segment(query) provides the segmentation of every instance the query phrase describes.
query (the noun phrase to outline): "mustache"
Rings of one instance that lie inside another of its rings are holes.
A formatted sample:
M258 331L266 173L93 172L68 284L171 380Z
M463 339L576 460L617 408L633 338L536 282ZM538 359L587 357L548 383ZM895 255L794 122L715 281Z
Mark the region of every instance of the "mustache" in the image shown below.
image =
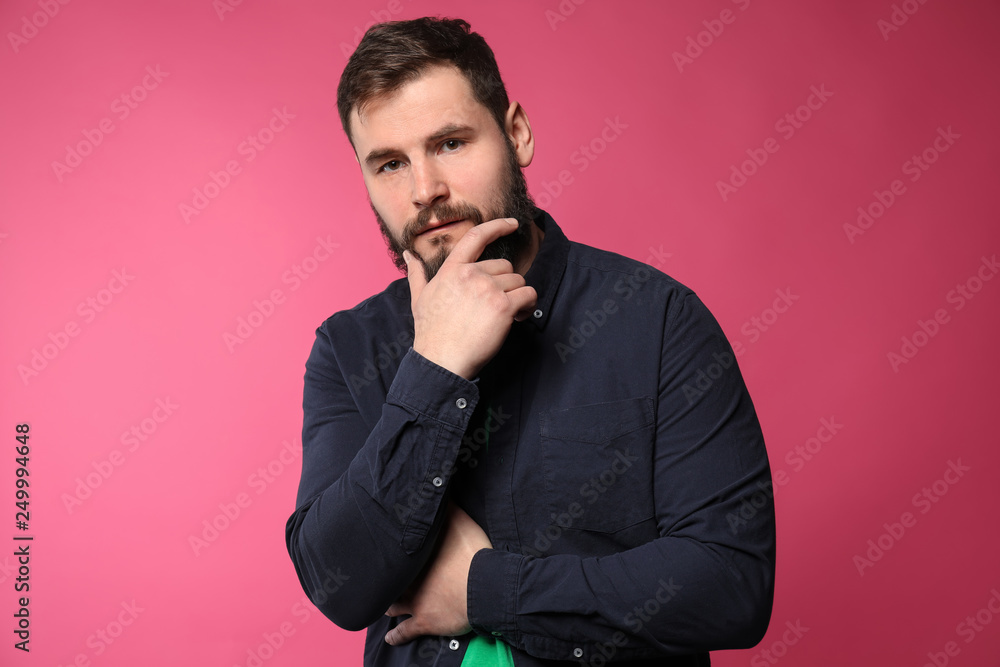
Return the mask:
M414 239L433 220L454 220L467 219L478 225L484 222L481 211L476 207L467 203L443 203L420 210L413 220L407 222L403 230L401 240L403 248L411 248Z

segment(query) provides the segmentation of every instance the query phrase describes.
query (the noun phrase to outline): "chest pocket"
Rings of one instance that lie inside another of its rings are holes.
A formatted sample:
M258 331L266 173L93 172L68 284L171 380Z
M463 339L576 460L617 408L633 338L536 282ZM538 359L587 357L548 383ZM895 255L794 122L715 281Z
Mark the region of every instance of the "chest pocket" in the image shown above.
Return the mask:
M655 423L652 398L644 397L548 411L540 414L541 463L545 480L545 501L548 507L547 513L572 514L572 528L608 533L616 532L654 516L653 489L653 446Z

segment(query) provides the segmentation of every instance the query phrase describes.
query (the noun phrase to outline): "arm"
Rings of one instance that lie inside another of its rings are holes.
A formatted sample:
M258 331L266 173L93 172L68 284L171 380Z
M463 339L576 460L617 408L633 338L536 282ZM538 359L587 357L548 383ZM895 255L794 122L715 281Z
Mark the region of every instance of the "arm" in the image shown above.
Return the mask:
M773 594L775 537L769 466L757 417L730 347L716 321L696 296L690 293L667 308L661 346L656 429L654 495L659 538L632 549L601 558L570 555L536 557L495 550L479 551L473 559L469 577L468 610L471 626L479 632L500 632L508 643L538 657L586 661L599 654L610 661L753 646L767 629ZM698 391L698 374L721 361L730 363L705 391Z
M304 401L303 468L296 509L286 525L286 544L304 590L325 615L345 629L359 630L376 621L417 575L430 555L441 521L441 502L466 426L478 399L476 385L443 370L411 350L403 358L374 428L364 420L337 360L336 346L321 327L306 366ZM457 399L465 398L465 408L457 408ZM438 487L432 482L435 476L443 479Z
M408 252L408 278L415 329L414 347L403 357L376 423L367 422L347 379L353 359L339 357L334 336L365 336L365 331L341 329L328 336L321 327L307 365L304 400L303 471L295 512L286 525L286 542L300 581L312 601L334 622L351 631L369 626L402 595L428 561L443 520L442 503L464 433L479 396L472 379L500 347L516 315L533 304L536 295L505 259L475 262L489 242L518 228L515 220L497 219L466 232L430 283ZM326 582L335 577L338 582L337 595L331 595Z

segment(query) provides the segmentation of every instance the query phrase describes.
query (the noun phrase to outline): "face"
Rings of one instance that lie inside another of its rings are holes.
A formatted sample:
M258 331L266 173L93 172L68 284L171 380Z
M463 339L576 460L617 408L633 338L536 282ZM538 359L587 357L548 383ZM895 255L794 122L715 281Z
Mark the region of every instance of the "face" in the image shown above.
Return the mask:
M406 248L420 260L430 281L458 240L475 225L495 218L514 217L522 222L517 231L489 245L479 259L502 257L514 263L530 239L530 222L534 209L520 168L531 161L532 143L524 139L523 109L512 105L507 124L510 135L501 131L490 112L475 99L468 81L455 67L442 66L429 68L423 75L392 94L372 101L360 114L354 109L351 119L352 136L373 210L397 267L404 268L401 253Z

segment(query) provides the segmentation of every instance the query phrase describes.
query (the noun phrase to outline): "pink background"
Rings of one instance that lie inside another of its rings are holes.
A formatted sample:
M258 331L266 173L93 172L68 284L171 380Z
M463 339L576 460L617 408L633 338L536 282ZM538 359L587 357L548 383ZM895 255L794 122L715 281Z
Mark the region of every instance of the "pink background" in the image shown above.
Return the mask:
M350 3L245 1L222 13L210 0L160 2L11 0L0 5L3 129L0 144L0 263L3 273L0 445L0 664L254 665L359 664L363 635L337 629L305 602L282 542L299 475L302 374L315 327L332 312L354 305L398 276L386 255L335 110L335 87L349 51L373 18L462 15L493 45L512 97L525 104L536 135L536 160L526 171L532 192L572 238L652 263L699 292L732 340L762 422L777 483L778 579L771 630L757 649L713 654L716 665L924 664L997 665L1000 620L987 604L1000 587L996 415L1000 283L988 261L1000 250L997 216L997 2L902 2L892 25L893 2L713 0L681 3L548 0L471 3L401 0ZM14 577L14 426L31 425L31 653L13 650ZM859 235L846 232L862 206L880 214L876 194L891 205ZM753 156L743 183L723 197L717 185ZM181 211L211 180L206 207L186 220ZM933 164L915 173L907 162L926 151ZM237 344L240 317L256 323ZM899 365L905 337L919 343ZM687 49L694 57L678 66L673 54ZM224 529L205 538L205 521ZM799 128L781 121L798 110Z

